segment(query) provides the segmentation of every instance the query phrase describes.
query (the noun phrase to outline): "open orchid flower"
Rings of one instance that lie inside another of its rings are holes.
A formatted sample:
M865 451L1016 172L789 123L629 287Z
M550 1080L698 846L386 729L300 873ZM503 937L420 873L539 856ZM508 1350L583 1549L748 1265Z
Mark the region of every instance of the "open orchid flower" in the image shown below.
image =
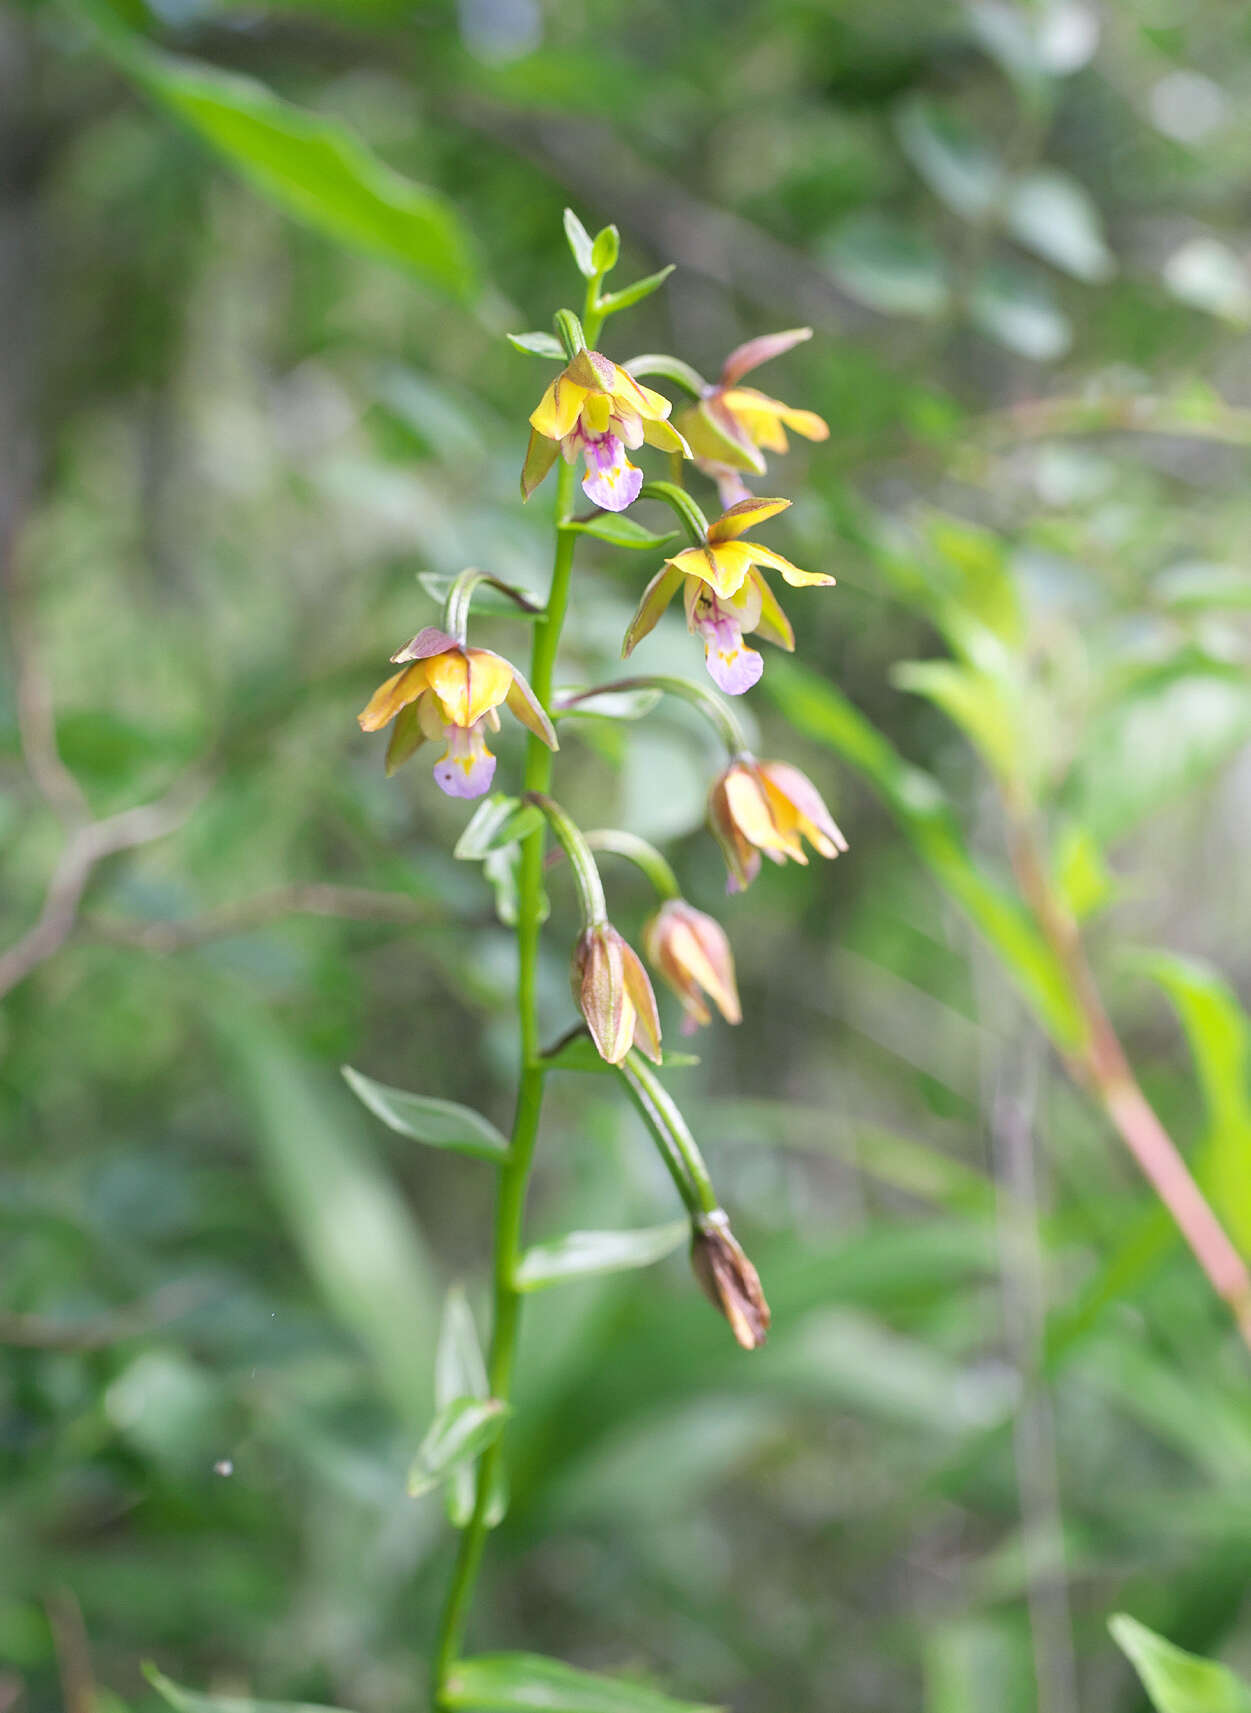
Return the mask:
M738 384L746 373L812 337L812 328L799 328L757 338L737 347L726 359L718 382L706 391L703 398L680 413L675 422L689 442L697 467L716 481L723 506L731 506L749 495L742 473L765 474L765 451L783 453L788 450L787 428L815 442L828 439L829 427L817 414L789 406L753 388Z
M809 860L801 842L806 838L819 855L833 859L849 847L812 782L794 765L775 761L758 762L747 756L738 756L715 782L709 797L709 822L725 857L729 873L728 891L744 891L759 872L762 854L778 865L789 859L805 866Z
M490 790L497 760L486 746L486 732L499 730L498 706L505 703L518 719L554 751L558 746L553 727L520 671L490 650L468 648L444 631L427 626L391 659L402 669L380 686L358 718L363 731L375 731L397 719L385 759L389 775L428 739L446 743L445 753L433 768L435 782L447 795L474 799Z
M755 632L789 652L794 650L794 631L758 567L776 568L788 584L794 587L832 585L836 579L827 574L806 572L773 550L742 538L744 531L789 507L789 500L747 498L731 507L709 527L704 542L671 557L646 589L622 645L625 657L654 627L679 588L683 588L689 630L703 638L708 671L719 688L729 695L742 694L758 681L764 668L761 655L744 643L744 633Z
M532 431L521 477L522 497L527 499L550 471L559 452L571 465L581 453L587 466L582 488L591 502L608 511L623 511L637 499L644 478L625 454L645 443L691 456L684 437L667 421L673 407L667 399L636 381L631 375L598 352L583 349L548 387L530 419Z

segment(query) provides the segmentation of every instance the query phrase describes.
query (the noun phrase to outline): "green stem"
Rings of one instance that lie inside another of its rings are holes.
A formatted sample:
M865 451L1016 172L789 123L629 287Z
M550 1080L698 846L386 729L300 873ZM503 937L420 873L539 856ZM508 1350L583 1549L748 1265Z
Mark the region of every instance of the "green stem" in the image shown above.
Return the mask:
M580 830L565 811L549 796L541 792L526 792L524 800L542 809L568 860L577 884L584 929L605 923L607 919L606 903L598 869L587 843Z
M688 1210L694 1219L719 1212L719 1203L702 1155L679 1109L653 1070L636 1049L631 1049L617 1069L634 1104L651 1132L663 1159Z
M583 701L589 701L599 696L637 689L653 689L682 699L695 708L711 723L733 756L748 755L750 748L746 733L738 717L728 704L698 682L665 675L642 674L612 681L577 693L561 693L560 712L567 712Z
M583 834L583 841L591 851L609 853L631 862L648 878L661 900L672 900L681 897L680 887L672 867L656 848L638 835L619 829L599 829Z
M487 1373L491 1395L506 1402L510 1399L519 1325L520 1297L514 1282L522 1250L522 1228L529 1176L538 1134L545 1077L540 1051L536 988L539 937L542 918L545 827L540 827L523 842L518 883L518 999L521 1072L508 1154L499 1172L493 1263L493 1326ZM473 1514L462 1534L439 1626L432 1663L432 1703L437 1708L460 1651L486 1538L488 1509L501 1459L501 1442L498 1438L479 1460ZM561 459L558 468L555 506L556 542L552 579L544 618L535 627L529 680L537 700L550 714L554 667L567 608L577 534L566 527L572 512L574 469ZM545 795L551 784L553 755L543 742L532 734L527 741L523 789ZM595 304L596 282L590 282L583 319L587 342L593 347L603 319Z

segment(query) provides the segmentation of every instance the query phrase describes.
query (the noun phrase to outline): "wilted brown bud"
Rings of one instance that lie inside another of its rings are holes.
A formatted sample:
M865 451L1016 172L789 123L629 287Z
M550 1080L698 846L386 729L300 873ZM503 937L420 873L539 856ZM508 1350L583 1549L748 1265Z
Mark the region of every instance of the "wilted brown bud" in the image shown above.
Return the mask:
M831 859L847 849L846 842L815 787L800 770L785 762L759 761L739 755L715 782L709 796L709 820L727 862L730 891L744 890L759 872L761 853L779 865L788 859L806 865L808 860L802 841L806 838L818 854Z
M611 924L600 922L584 930L576 943L571 970L572 992L600 1055L610 1064L619 1064L633 1045L654 1062L660 1063L660 1028L654 992L640 958Z
M682 899L668 899L657 911L644 928L643 945L648 960L680 998L684 1009L683 1034L712 1021L705 997L710 998L731 1025L742 1021L731 947L720 924Z
M739 1345L745 1349L755 1349L764 1342L771 1320L771 1312L765 1299L757 1272L731 1232L728 1216L719 1210L712 1214L700 1216L693 1229L691 1260L695 1275L708 1298L725 1316Z

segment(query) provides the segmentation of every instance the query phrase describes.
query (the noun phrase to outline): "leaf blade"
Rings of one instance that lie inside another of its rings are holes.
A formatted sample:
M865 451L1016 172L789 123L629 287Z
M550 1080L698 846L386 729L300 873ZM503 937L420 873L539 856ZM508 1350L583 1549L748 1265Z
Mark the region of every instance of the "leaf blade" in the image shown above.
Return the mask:
M545 1657L521 1653L502 1653L461 1660L454 1665L443 1693L443 1705L470 1713L565 1713L721 1713L714 1707L677 1700L648 1688L582 1670Z
M340 1072L348 1086L365 1107L396 1133L427 1144L498 1163L507 1154L508 1142L501 1132L480 1114L460 1104L432 1097L420 1096L380 1083L347 1065L343 1065Z
M498 1438L512 1409L503 1399L459 1397L437 1414L420 1447L407 1476L406 1489L411 1498L421 1497L450 1475L457 1467L472 1462Z
M517 1289L528 1294L569 1280L646 1267L670 1255L690 1234L689 1220L682 1220L651 1227L617 1231L572 1231L551 1242L530 1247L523 1256L513 1280Z

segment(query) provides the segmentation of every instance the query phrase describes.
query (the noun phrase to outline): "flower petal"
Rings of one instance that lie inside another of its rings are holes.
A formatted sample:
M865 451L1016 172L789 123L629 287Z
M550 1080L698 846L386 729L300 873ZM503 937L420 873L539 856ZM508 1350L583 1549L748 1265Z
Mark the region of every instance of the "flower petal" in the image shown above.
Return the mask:
M522 724L554 751L559 747L554 728L529 684L522 674L513 669L513 678L506 699L509 709Z
M623 974L627 998L634 1012L633 1043L644 1055L656 1063L661 1063L661 1031L655 995L643 964L629 944L622 941Z
M672 409L671 402L655 391L641 384L625 370L617 367L611 387L612 397L619 406L648 420L663 420L670 416Z
M721 372L720 382L723 387L733 386L742 376L751 370L779 356L812 337L812 328L801 327L755 338L738 346L727 356Z
M749 437L762 448L783 453L789 449L784 427L789 427L810 440L821 441L829 438L829 427L817 413L791 407L754 389L730 389L723 396L724 406Z
M848 849L847 843L816 788L800 770L789 763L773 761L757 764L770 805L776 815L795 822L799 830L822 856L833 858Z
M458 649L435 657L426 666L428 681L442 708L448 722L461 727L471 727L490 709L504 702L513 677L511 665L489 651L474 649Z
M789 652L794 652L795 642L793 628L768 584L759 571L753 569L748 579L757 589L761 602L759 615L754 626L744 628L753 629L762 637Z
M663 451L682 453L683 457L690 458L692 454L691 449L683 435L668 421L643 418L641 422L642 438L646 443Z
M805 572L783 556L754 542L744 542L736 544L749 552L752 563L756 565L762 564L779 570L787 583L792 587L815 586L834 586L836 579L830 574Z
M358 721L363 731L371 732L381 729L404 707L417 700L426 686L426 665L419 662L405 667L382 684L358 716Z
M728 541L738 538L748 529L773 517L789 507L792 502L781 498L760 498L752 497L733 506L711 525L708 532L709 543Z
M527 500L547 476L558 455L559 447L557 442L542 435L537 430L532 429L521 474L521 491L523 500Z
M432 771L435 782L445 794L470 800L489 792L496 768L496 759L486 747L479 729L466 730L450 725L446 730L448 750Z
M619 512L626 510L638 497L643 481L642 472L628 461L624 447L616 435L606 434L595 440L588 440L585 445L586 473L581 485L588 498L606 511Z
M391 777L416 751L426 740L420 717L421 706L420 699L402 708L394 724L385 757L386 777Z
M665 566L656 574L648 585L623 640L622 657L627 658L640 641L652 631L682 583L684 573L667 562Z
M789 858L805 866L808 860L797 833L797 818L783 793L767 793L766 783L755 768L740 767L731 771L723 783L729 812L736 829L756 848L775 858Z
M732 416L721 404L719 395L715 392L680 412L675 423L689 442L695 457L709 464L764 474L765 463L754 443Z
M391 657L393 664L425 659L446 652L460 648L456 638L436 627L425 627L403 648Z
M529 421L537 432L552 440L559 440L568 434L578 420L588 389L569 378L570 371L566 370L547 388L538 406L531 414Z
M565 372L572 381L587 391L605 393L611 393L617 376L620 372L615 364L601 353L583 348L571 361Z

